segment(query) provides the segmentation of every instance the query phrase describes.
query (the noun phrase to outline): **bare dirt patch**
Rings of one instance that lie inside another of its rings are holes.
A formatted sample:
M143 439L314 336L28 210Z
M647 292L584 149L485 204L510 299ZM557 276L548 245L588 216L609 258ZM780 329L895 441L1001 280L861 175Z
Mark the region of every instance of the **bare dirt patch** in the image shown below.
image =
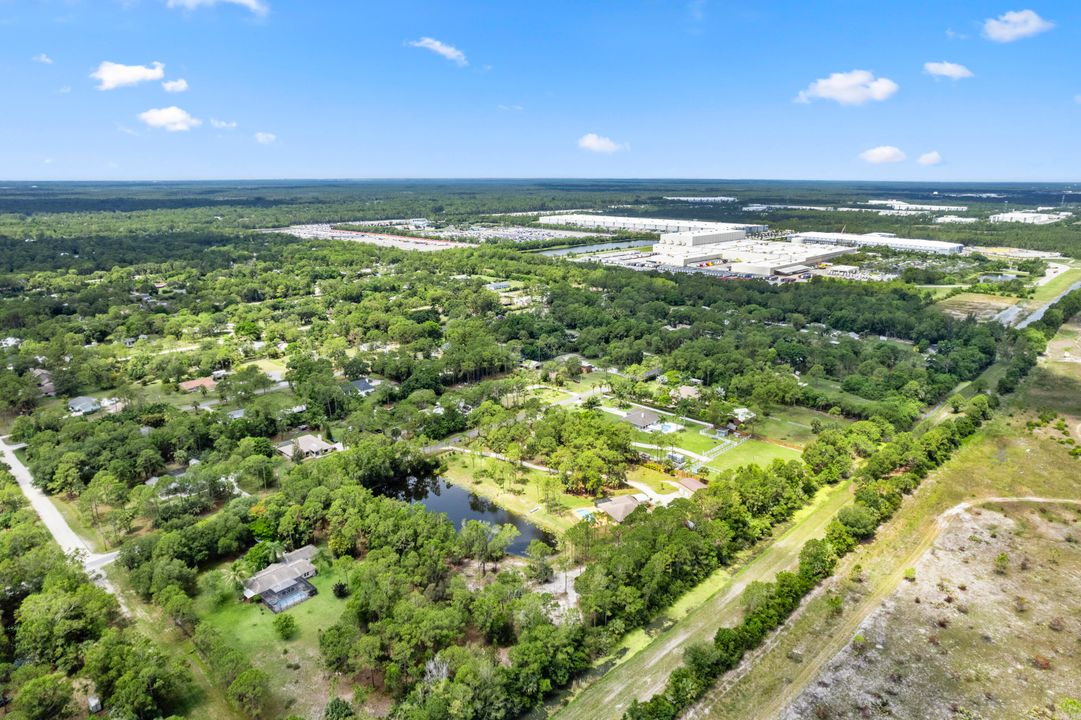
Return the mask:
M1073 704L1081 693L1081 610L1075 598L1081 577L1081 514L1076 506L1013 503L969 508L945 518L943 532L915 566L915 579L904 583L861 624L855 637L781 715L785 718L1005 718L1010 717L1071 718L1081 706Z

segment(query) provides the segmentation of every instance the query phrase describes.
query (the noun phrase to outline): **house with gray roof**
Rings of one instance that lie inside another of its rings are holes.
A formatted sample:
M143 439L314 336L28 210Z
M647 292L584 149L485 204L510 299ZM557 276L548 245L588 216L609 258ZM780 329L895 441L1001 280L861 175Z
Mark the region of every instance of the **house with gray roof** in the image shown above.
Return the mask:
M92 413L101 409L101 404L97 399L86 396L79 396L69 400L67 405L69 412L75 415L83 415Z
M257 598L273 612L278 613L290 608L317 594L317 590L308 580L318 574L312 560L319 551L312 545L306 545L296 550L284 553L281 560L270 565L244 582L244 598L250 600Z

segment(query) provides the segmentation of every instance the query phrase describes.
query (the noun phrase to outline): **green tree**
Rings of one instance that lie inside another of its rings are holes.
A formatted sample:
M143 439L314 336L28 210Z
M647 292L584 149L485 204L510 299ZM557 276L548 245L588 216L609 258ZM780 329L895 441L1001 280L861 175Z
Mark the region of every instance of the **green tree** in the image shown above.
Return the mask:
M269 696L269 678L263 671L251 668L240 673L228 688L228 695L247 716L254 719L261 717Z
M26 720L64 720L75 716L76 710L71 683L62 673L41 675L24 683L15 694L12 705L16 713Z
M291 614L285 613L280 613L273 618L272 625L277 635L283 640L287 641L295 637L298 631L297 623L295 619Z

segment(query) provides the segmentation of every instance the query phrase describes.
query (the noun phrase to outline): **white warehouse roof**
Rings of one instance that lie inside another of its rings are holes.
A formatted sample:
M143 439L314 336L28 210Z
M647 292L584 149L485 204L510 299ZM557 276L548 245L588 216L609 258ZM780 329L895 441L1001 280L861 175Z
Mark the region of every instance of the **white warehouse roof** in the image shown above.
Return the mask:
M882 246L904 251L944 254L960 254L963 250L964 245L957 243L923 239L899 238L888 234L870 233L865 234L821 232L812 231L794 234L790 239L794 242L806 242L832 244L842 244L856 246Z
M726 223L690 220L630 217L584 214L543 215L537 219L539 223L553 225L570 225L621 230L672 233L698 231L725 232L735 230L742 230L746 232L763 232L769 227L761 224Z

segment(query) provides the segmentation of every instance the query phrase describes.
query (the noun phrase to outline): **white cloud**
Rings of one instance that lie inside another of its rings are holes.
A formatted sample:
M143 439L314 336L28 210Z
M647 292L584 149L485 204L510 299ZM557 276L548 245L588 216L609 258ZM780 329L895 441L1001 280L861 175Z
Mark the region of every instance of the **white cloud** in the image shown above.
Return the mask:
M221 4L230 4L243 7L258 15L264 15L268 12L269 8L267 4L261 0L167 0L167 6L170 8L180 8L188 10L193 10L202 7L209 7Z
M1011 42L1047 31L1053 28L1055 24L1044 19L1031 9L1027 9L1019 11L1009 11L996 18L984 20L984 36L993 41L1003 43Z
M904 161L906 157L904 152L898 148L893 146L878 146L864 151L859 154L860 158L869 163L874 164L895 163Z
M941 154L937 151L931 151L923 154L917 160L918 164L926 166L933 166L941 164L942 160Z
M796 102L807 103L813 98L819 98L833 100L843 105L859 105L872 100L879 101L886 100L900 88L895 82L887 78L877 78L868 70L854 70L849 72L832 73L828 78L817 79L797 95Z
M164 65L159 62L154 62L149 65L125 65L108 61L103 61L94 73L90 73L90 77L99 81L97 88L101 90L109 90L121 87L133 85L146 81L161 80L164 75Z
M60 94L67 94L71 92L72 88L70 85L64 85L59 88L57 92Z
M602 153L611 154L626 149L626 146L615 142L608 137L599 135L595 133L587 133L578 139L577 144L580 149L598 153Z
M211 118L210 121L211 126L216 129L234 129L237 127L237 123L234 121L226 121L214 118Z
M524 111L524 106L519 104L509 105L500 104L496 108L501 111L512 112L520 112Z
M928 62L924 63L924 71L929 74L936 77L944 77L956 80L972 77L973 73L964 65L946 61L940 62Z
M35 55L31 58L34 62L45 64L53 64L53 59L44 53L39 54Z
M273 133L267 132L256 132L254 135L256 142L262 144L272 144L277 140L277 136Z
M969 37L965 34L957 32L952 29L947 29L945 33L947 37L951 39L965 40Z
M468 66L468 61L464 53L456 47L450 45L429 37L423 37L418 40L407 42L410 46L429 50L455 63L460 67Z
M181 78L169 81L163 81L161 84L165 91L171 93L178 93L186 91L189 87L186 79Z
M186 111L176 106L171 106L166 108L151 109L139 114L138 118L150 127L163 129L169 132L187 131L201 125L202 121L192 116Z

